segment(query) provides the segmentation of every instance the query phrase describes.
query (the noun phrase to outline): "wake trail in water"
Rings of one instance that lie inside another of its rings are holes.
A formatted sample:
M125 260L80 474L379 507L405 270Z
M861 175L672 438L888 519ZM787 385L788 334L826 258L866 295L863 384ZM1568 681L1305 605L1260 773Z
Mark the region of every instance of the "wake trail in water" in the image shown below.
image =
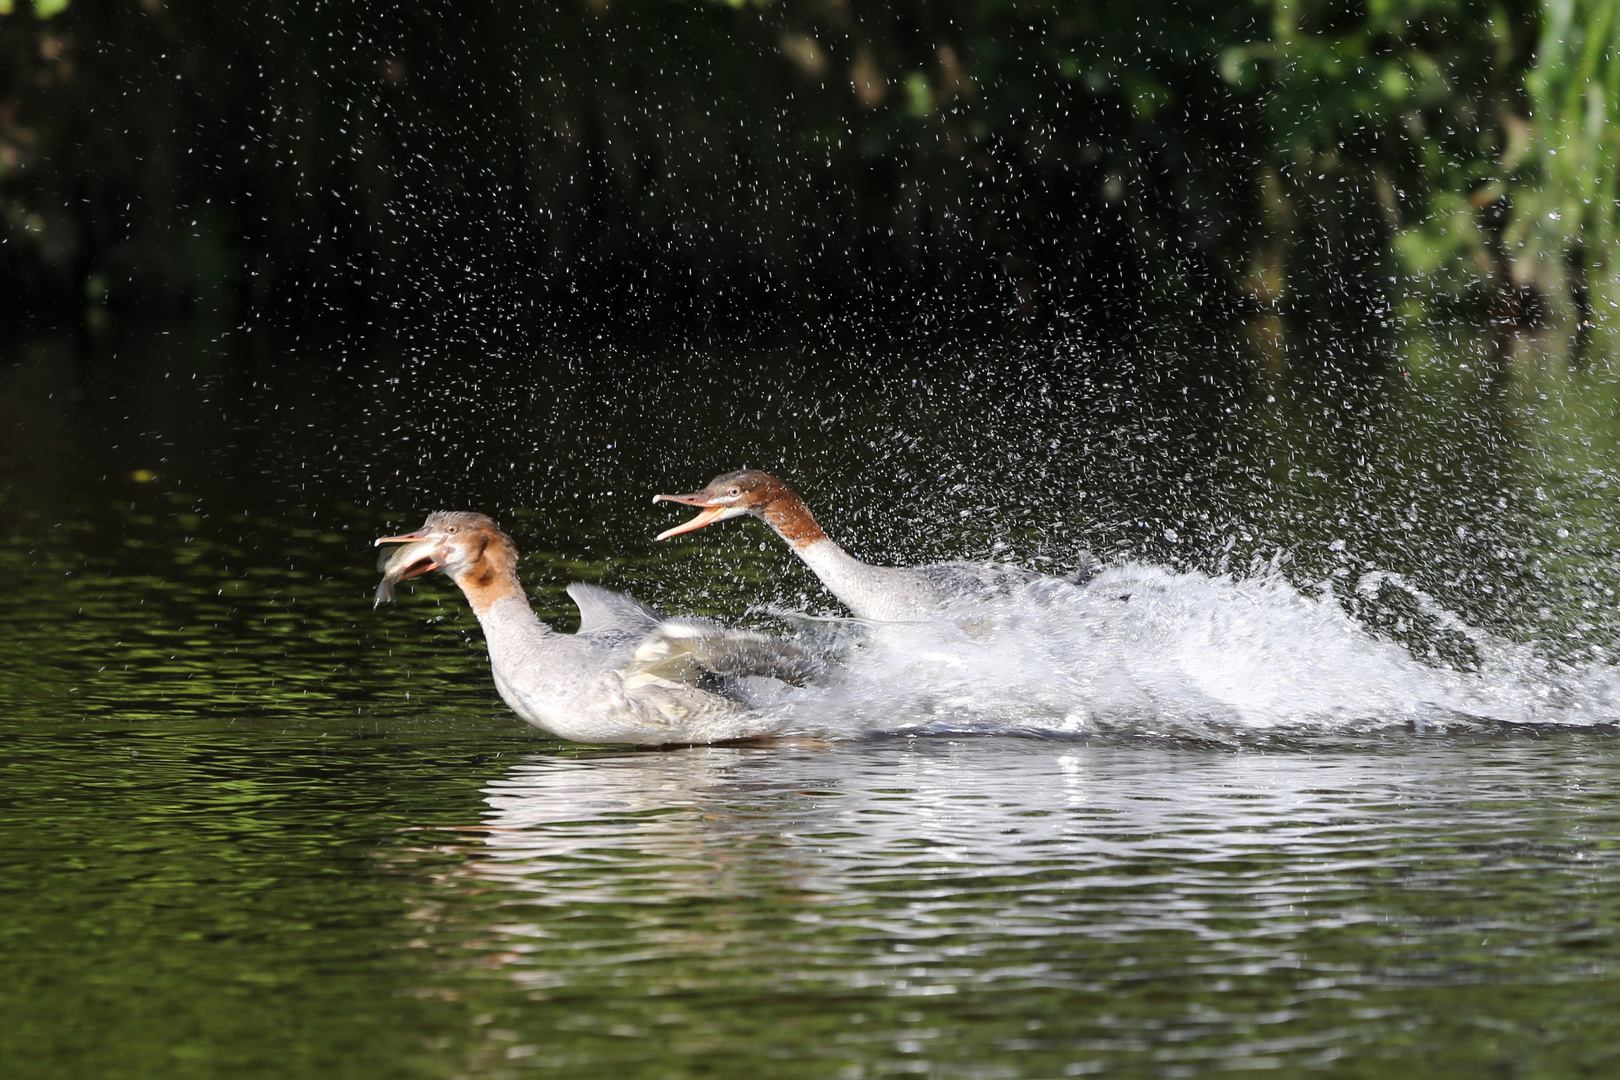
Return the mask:
M1243 580L1127 563L1109 568L1083 589L1047 582L1013 597L958 607L934 623L873 625L843 624L817 631L839 658L837 675L826 685L797 692L778 706L793 730L833 737L916 732L1015 733L1064 738L1108 734L1230 739L1289 730L1355 734L1396 726L1428 728L1509 724L1590 727L1620 720L1620 679L1610 664L1571 669L1554 665L1526 647L1474 628L1393 574L1366 574L1357 585L1365 593L1396 586L1409 594L1440 628L1466 636L1481 659L1476 671L1424 664L1403 645L1375 634L1348 614L1328 589L1311 596L1275 573Z

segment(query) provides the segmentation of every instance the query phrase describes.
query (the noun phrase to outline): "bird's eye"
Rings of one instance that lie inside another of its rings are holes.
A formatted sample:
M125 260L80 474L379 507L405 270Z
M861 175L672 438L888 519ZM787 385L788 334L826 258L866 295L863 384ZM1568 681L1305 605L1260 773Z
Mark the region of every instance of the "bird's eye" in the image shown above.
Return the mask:
M457 533L458 527L453 525L446 528L446 533L450 535Z

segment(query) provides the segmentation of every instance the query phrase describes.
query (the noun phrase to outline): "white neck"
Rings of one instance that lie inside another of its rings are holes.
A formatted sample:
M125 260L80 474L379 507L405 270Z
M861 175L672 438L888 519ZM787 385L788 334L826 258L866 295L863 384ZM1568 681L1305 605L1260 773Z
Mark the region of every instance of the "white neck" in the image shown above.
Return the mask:
M492 663L498 670L515 662L520 663L529 659L530 650L542 639L553 634L552 628L540 620L531 607L526 597L521 595L501 597L477 613L491 658Z
M893 568L867 564L851 556L832 540L823 538L803 545L792 545L797 554L825 586L859 618L888 619L903 617L892 610L897 575L903 573Z

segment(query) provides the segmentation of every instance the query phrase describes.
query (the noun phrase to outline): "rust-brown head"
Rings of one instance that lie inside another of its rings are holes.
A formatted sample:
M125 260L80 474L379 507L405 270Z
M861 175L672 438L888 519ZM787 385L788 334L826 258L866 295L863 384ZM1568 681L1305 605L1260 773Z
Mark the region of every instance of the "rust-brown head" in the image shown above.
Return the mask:
M378 566L385 574L376 591L376 604L394 600L394 587L397 582L440 569L453 578L476 604L475 591L488 588L504 576L513 575L516 559L515 546L490 517L479 513L442 511L430 514L421 528L410 533L378 538L374 545L395 544L404 545L383 559Z
M685 495L657 495L653 501L671 501L704 508L696 517L656 536L661 540L692 531L714 522L745 515L758 517L765 521L792 545L801 550L826 538L800 497L785 482L759 470L744 470L719 476L698 492Z
M702 511L687 522L662 532L655 539L662 540L698 529L713 523L744 515L751 515L769 520L768 513L773 507L785 503L803 506L798 497L783 481L759 470L744 470L718 476L698 492L681 495L655 495L652 502L666 501L702 507Z

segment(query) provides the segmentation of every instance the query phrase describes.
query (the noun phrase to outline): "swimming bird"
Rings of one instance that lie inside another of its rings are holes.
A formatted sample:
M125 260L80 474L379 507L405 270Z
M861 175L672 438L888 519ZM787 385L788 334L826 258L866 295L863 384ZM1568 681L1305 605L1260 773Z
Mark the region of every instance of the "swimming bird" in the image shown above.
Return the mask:
M755 707L768 692L786 693L786 685L800 685L820 669L817 660L794 644L768 635L729 629L702 619L668 619L628 597L590 584L573 583L566 590L581 611L579 633L559 633L536 616L516 577L517 548L489 517L478 513L436 512L415 532L379 538L375 543L404 545L384 560L375 603L391 601L396 582L441 569L461 588L484 630L497 691L520 718L570 741L653 745L710 743L772 734L774 723Z
M720 475L698 492L682 495L655 495L653 502L670 501L704 508L696 517L657 536L659 541L737 516L750 515L765 521L782 537L828 589L859 618L877 621L921 621L937 617L946 606L961 599L996 597L1040 583L1082 585L1101 571L1101 564L1088 553L1082 553L1082 567L1063 579L993 562L951 562L913 567L891 567L868 564L851 556L822 531L803 500L785 482L759 470L746 470Z

